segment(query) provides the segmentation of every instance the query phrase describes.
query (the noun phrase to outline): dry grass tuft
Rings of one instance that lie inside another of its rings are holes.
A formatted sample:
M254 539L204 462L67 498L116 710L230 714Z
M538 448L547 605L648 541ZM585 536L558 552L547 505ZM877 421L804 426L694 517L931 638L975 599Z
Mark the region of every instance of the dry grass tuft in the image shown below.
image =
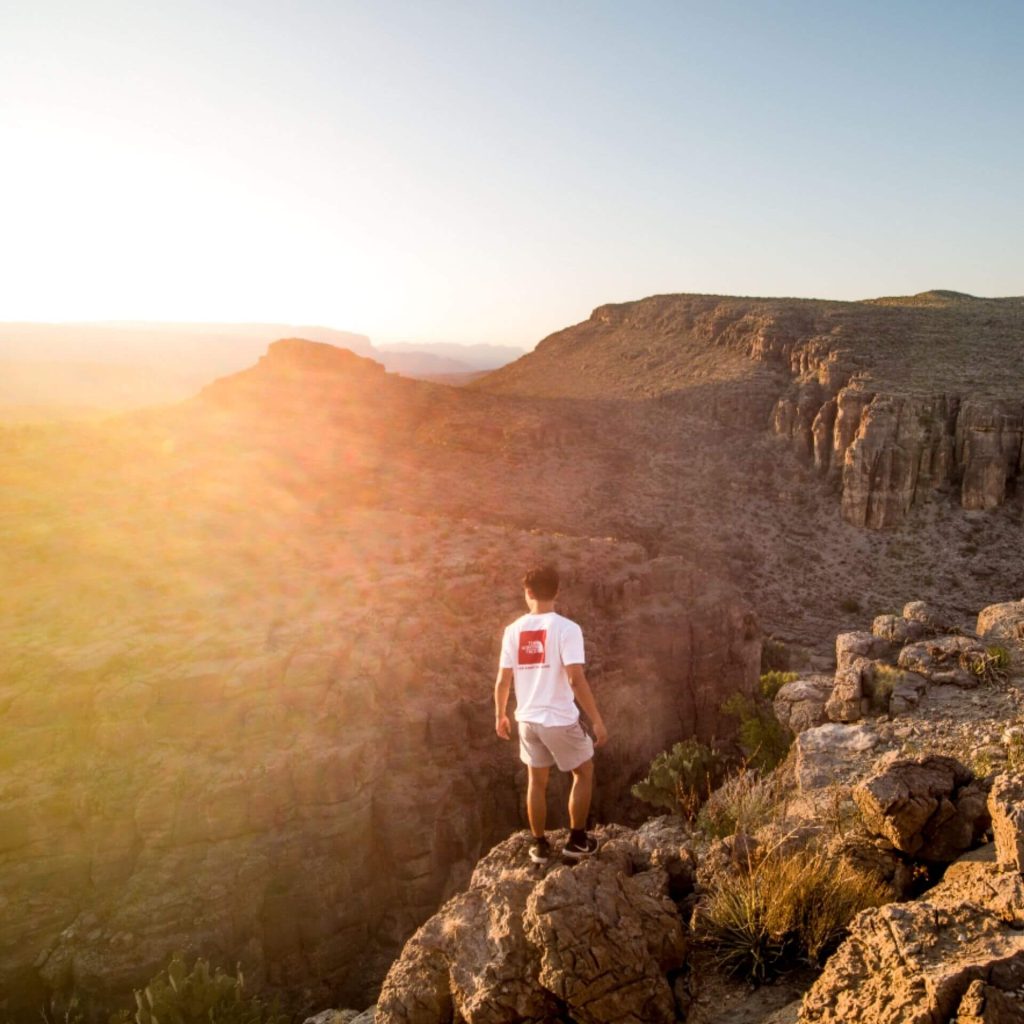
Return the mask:
M708 835L715 838L724 838L739 832L753 834L762 826L785 817L785 796L784 783L775 775L764 776L755 771L744 768L712 792L697 817L697 825Z
M698 933L723 971L760 983L800 961L821 963L840 942L852 917L861 910L888 902L892 899L885 886L842 861L830 859L818 850L804 850L788 853L772 853L748 872L719 876L698 912Z

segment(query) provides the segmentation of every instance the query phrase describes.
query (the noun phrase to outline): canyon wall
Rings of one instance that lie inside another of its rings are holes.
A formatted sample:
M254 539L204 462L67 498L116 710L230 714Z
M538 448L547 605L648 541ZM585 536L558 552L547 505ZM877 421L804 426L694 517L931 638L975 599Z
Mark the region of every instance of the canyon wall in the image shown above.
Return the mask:
M832 392L818 381L803 381L776 402L771 421L774 432L788 439L818 472L834 480L841 494L842 515L849 522L872 529L897 525L915 503L926 500L933 491L953 492L964 509L981 510L999 507L1016 488L1024 467L1024 400L974 399L947 394L921 396L874 392L855 382Z
M253 987L285 992L292 1001L366 1003L407 936L465 881L481 852L523 824L524 773L515 747L494 737L492 693L501 626L523 610L516 576L532 558L556 556L567 576L560 607L585 627L591 680L613 736L598 758L597 817L635 816L628 789L656 753L686 734L726 736L736 724L719 710L726 695L753 690L759 668L760 634L754 615L735 594L678 558L649 559L640 547L619 541L559 538L385 512L349 511L314 531L276 536L275 545L302 541L285 570L249 565L239 590L218 596L219 617L197 616L189 608L131 609L93 631L92 640L25 644L0 685L4 785L0 793L0 999L7 1019L35 1019L47 998L77 993L87 1014L123 1005L176 949L229 966L240 960ZM552 824L562 822L564 789L552 792ZM295 576L304 601L282 591L284 571Z
M389 376L378 365L338 349L292 339L276 343L253 370L218 382L192 403L92 426L4 435L6 486L0 493L0 575L6 581L0 645L0 1017L34 1021L49 997L77 994L86 1013L103 1020L177 950L230 967L240 959L252 985L284 993L292 1006L341 999L366 1003L403 940L468 873L479 852L521 824L522 782L515 750L494 738L491 691L501 627L524 609L518 580L527 565L543 557L557 561L569 577L563 609L584 622L596 689L609 717L621 719L605 752L599 813L620 812L629 782L679 730L730 728L718 715L719 690L750 689L757 670L757 628L734 598L680 564L654 563L637 544L556 533L551 518L583 525L593 460L608 453L600 438L581 448L579 422L519 403L500 403ZM689 665L691 644L723 650L703 674ZM647 700L660 718L645 721Z
M794 449L834 484L841 497L842 516L850 523L874 529L896 526L911 507L936 491L953 492L964 509L994 509L1015 492L1024 464L1024 299L985 299L941 291L904 298L860 302L669 295L599 307L587 321L546 338L532 354L490 376L477 386L502 393L671 400L674 406L734 427L758 430L764 426L792 442Z

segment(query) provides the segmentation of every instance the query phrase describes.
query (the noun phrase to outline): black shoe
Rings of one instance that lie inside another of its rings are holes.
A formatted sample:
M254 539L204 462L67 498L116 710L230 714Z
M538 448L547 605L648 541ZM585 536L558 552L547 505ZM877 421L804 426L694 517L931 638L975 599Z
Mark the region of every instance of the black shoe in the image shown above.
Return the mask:
M529 858L534 864L543 865L547 863L551 856L551 850L550 845L546 837L533 837L529 849Z
M598 850L599 844L597 839L591 835L585 835L582 840L574 840L570 839L565 845L563 849L563 856L571 860L580 860L591 856Z

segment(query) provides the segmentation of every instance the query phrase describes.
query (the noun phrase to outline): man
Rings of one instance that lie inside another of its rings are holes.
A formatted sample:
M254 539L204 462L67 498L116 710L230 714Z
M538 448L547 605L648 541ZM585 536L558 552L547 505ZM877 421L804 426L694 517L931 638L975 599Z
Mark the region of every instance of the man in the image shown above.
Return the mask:
M562 854L575 861L594 854L598 841L584 831L593 789L593 750L607 742L607 731L584 673L584 646L581 626L555 612L554 603L560 585L557 571L552 565L531 569L522 580L529 612L505 628L495 689L496 733L503 740L511 739L511 726L506 710L513 679L516 696L515 717L519 727L520 755L528 770L527 809L532 836L530 860L543 865L552 854L546 835L546 789L552 764L574 776L568 803L571 832ZM594 741L582 730L577 702L590 719L594 733Z

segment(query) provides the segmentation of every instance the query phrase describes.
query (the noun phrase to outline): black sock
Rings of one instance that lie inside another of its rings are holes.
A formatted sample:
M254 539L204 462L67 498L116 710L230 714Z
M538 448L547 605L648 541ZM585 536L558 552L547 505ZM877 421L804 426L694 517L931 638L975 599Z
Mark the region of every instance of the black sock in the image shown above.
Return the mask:
M586 833L585 829L570 829L569 843L578 844L583 845L586 841Z
M539 836L531 833L532 837L532 841L535 843L542 843L546 842L546 833L543 833Z

